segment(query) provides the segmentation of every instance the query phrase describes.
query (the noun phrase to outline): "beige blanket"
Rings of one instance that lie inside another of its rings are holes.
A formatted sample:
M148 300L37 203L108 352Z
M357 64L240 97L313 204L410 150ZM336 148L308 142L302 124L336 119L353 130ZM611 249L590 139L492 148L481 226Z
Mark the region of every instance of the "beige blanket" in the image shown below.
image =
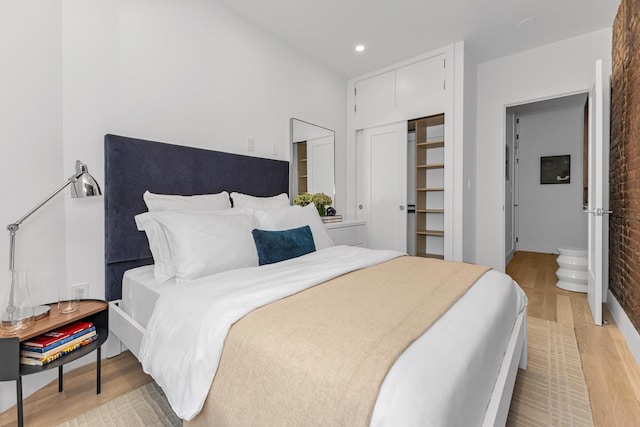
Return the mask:
M247 315L232 327L226 340L221 360L204 408L196 418L184 425L229 426L298 426L302 425L345 426L368 426L382 381L399 355L459 299L488 268L479 266L413 257L401 257L378 265L350 273L258 309Z

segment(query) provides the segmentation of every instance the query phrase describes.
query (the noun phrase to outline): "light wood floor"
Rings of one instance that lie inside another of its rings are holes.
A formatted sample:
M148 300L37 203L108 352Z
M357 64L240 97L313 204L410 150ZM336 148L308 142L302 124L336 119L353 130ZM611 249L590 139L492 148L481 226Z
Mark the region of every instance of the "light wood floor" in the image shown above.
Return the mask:
M609 312L604 306L604 318L610 324L598 327L594 325L587 300L586 294L565 291L554 286L557 280L555 273L558 267L556 260L557 255L528 252L517 252L507 268L507 273L518 282L529 298L528 315L573 326L575 331L585 377L588 386L593 415L596 426L640 426L640 369Z
M556 255L518 252L506 270L525 291L529 299L528 315L574 326L595 420L597 426L640 426L640 371L621 334L610 315L605 309L605 318L610 324L602 327L594 327L585 295L564 291L555 287ZM58 394L56 381L25 399L25 426L51 426L72 418L89 409L135 389L152 380L142 370L136 359L128 352L104 362L102 392L99 396L95 394L95 364L80 368L65 375L65 391ZM0 427L15 425L15 407L0 415Z

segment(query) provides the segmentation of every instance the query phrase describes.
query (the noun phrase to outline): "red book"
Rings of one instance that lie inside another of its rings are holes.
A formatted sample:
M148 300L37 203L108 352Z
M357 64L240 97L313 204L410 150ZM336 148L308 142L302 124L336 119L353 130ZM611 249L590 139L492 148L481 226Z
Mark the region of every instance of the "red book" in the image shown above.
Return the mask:
M92 322L81 321L77 321L48 332L42 334L32 338L27 341L22 343L25 346L41 348L50 346L57 343L61 343L72 336L93 326Z

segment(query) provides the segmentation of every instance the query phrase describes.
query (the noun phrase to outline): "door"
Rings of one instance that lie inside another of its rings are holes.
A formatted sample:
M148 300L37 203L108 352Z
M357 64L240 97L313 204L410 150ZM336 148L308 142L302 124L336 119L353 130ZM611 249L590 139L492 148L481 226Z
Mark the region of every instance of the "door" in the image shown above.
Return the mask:
M516 137L514 143L513 168L513 216L512 220L513 234L513 242L512 242L514 253L519 250L519 136L519 119L516 119Z
M505 243L506 265L511 260L515 252L515 232L514 228L515 212L515 202L514 185L515 179L513 163L515 157L514 148L515 150L516 128L515 130L516 114L507 110L506 131L505 160L505 202L504 206L505 212L505 223L506 227L505 234Z
M588 207L585 211L588 215L588 300L595 324L602 325L602 305L608 282L608 213L609 194L608 181L609 166L608 99L608 81L604 78L602 60L596 61L594 80L589 95L588 183Z
M403 252L407 252L407 214L406 210L407 176L407 121L365 129L358 139L358 185L357 206L358 220L367 222L367 246L376 249L393 249Z

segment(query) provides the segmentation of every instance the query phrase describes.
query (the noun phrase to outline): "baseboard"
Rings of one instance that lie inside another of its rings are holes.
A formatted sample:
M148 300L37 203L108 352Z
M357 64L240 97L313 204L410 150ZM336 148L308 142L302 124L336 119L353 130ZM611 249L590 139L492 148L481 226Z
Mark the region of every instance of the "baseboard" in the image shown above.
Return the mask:
M640 367L640 334L636 329L613 294L609 289L606 305L614 319L626 341L628 346Z
M506 255L505 266L509 264L513 258L515 253L515 250L512 250Z

